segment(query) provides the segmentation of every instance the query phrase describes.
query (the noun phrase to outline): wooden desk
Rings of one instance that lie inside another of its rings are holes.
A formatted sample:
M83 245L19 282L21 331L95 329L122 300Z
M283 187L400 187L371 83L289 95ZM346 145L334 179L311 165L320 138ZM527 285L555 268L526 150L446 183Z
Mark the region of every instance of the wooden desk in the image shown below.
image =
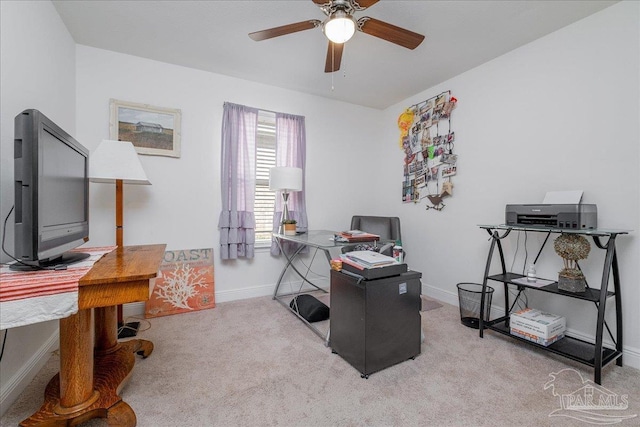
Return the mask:
M117 305L127 303L148 300L150 279L155 278L164 255L165 245L144 245L118 248L98 261L93 267L79 282L78 302L79 310L76 314L60 320L60 372L49 383L45 391L45 402L35 414L20 423L21 426L72 426L97 417L106 418L110 425L132 427L136 425L136 417L132 408L118 395L132 371L135 361L135 353L147 358L153 350L153 344L149 341L137 339L121 342L117 342Z

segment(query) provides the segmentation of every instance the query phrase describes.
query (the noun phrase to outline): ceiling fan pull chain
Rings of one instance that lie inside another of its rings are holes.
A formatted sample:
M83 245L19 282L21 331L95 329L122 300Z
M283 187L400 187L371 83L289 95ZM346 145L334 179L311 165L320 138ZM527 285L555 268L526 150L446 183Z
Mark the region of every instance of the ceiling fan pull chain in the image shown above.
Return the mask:
M341 60L341 64L343 73L343 77L345 78L347 77L346 73L347 67L344 54L344 46L343 48L343 55Z
M331 56L332 66L332 70L334 70L335 52L335 44L333 43L331 43L332 54ZM331 75L331 91L334 91L334 72L332 72Z

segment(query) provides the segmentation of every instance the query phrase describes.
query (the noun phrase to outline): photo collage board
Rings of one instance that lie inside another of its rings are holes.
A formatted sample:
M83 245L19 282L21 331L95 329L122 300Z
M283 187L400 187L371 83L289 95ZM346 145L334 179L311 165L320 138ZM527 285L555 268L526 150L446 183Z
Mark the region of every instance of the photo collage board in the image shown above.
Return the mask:
M451 95L450 91L447 91L407 108L398 119L398 126L401 132L400 140L401 148L405 151L404 168L404 178L402 186L402 202L407 203L419 203L422 199L427 198L427 210L431 209L440 210L445 206L443 199L452 195L453 191L453 185L450 178L457 173L457 154L454 153L455 135L451 127L451 115L457 104L457 99Z

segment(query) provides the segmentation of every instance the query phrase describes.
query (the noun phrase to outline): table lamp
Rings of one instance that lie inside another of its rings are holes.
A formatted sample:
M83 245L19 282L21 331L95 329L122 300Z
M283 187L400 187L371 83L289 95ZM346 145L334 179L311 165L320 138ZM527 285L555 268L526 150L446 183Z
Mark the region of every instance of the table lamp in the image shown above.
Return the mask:
M275 167L270 169L269 182L269 189L275 191L281 191L283 199L283 206L280 224L277 232L281 234L284 232L283 226L283 222L289 219L288 202L289 193L303 190L302 189L302 169L294 167Z
M110 140L103 140L90 156L90 166L89 177L91 182L102 183L115 183L116 187L116 246L123 247L123 184L133 184L150 185L134 147L131 142ZM118 305L118 327L119 331L118 338L136 336L140 322L132 322L124 325L122 311L122 305Z

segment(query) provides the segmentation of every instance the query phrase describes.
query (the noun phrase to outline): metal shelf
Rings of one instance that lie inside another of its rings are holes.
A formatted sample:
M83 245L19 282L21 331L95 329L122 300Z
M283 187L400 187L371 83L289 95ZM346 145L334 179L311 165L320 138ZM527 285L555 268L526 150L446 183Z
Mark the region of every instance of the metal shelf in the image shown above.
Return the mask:
M506 318L500 318L485 324L486 328L533 346L552 352L592 367L595 367L595 344L570 336L566 336L553 344L546 346L533 342L510 333L510 329ZM622 352L603 346L602 350L603 355L602 362L603 367L615 360L622 355Z
M541 287L531 286L525 284L513 282L513 279L522 278L526 276L514 273L507 273L505 274L500 274L487 277L488 279L520 287L561 295L568 297L573 298L595 302L599 302L601 290L599 289L588 288L583 292L571 292L558 289L558 283L554 282L546 286ZM616 294L611 291L607 291L607 298L614 296Z
M628 234L628 230L570 230L540 227L533 227L498 225L479 225L491 235L491 243L486 263L479 312L484 313L485 294L487 290L487 280L503 282L505 315L497 320L479 319L479 335L482 339L484 329L492 330L528 344L557 354L587 365L594 368L594 383L601 384L602 367L614 361L618 366L622 366L623 335L622 330L622 308L620 290L620 281L615 242L618 235ZM547 235L535 259L537 260L552 233L569 233L590 236L597 247L606 251L601 280L599 289L588 288L583 292L570 292L559 290L557 281L541 288L513 281L526 276L519 274L507 272L501 240L508 236L512 230L531 232L543 232ZM546 347L511 334L509 328L509 315L515 304L511 305L510 300L509 286L516 286L519 291L516 300L520 295L522 290L529 289L591 302L595 305L598 314L595 333L595 344L571 337L566 337ZM605 318L607 301L614 296L615 320L615 331L610 328ZM489 275L495 248L498 250L502 274ZM603 345L603 336L606 328L615 348L608 348ZM613 291L608 290L610 278L613 278ZM609 238L605 244L601 239L605 237Z

